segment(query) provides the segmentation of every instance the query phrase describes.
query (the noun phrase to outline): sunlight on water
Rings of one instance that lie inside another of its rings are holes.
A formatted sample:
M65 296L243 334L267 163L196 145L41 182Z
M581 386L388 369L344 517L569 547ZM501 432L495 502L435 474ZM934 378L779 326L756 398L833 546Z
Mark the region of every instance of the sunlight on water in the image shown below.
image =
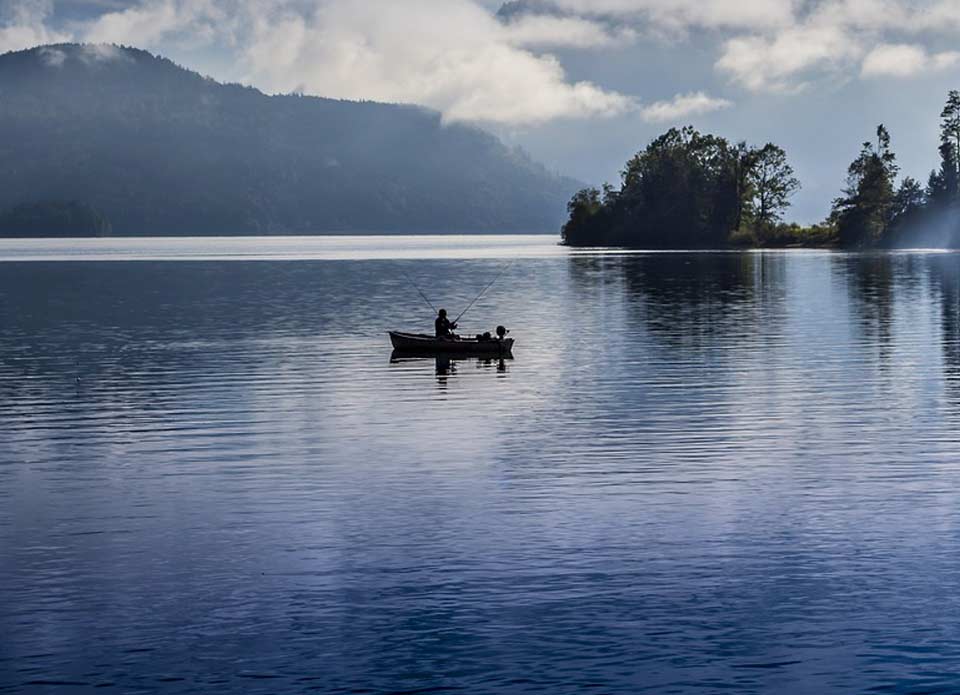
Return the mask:
M184 237L59 239L0 239L0 261L79 260L193 260L340 260L481 258L565 256L570 252L559 246L557 237L546 235L438 235L424 236L209 237L197 238Z
M8 262L0 272L0 691L83 692L110 684L121 692L530 692L701 693L950 692L955 690L960 608L951 599L960 569L960 257L952 254L729 253L725 254L569 254L551 238L395 239L281 241L263 254L352 259L290 262L211 262L211 253L240 258L257 251L245 241L197 250L195 262ZM517 342L513 360L390 358L389 329L430 330L432 315L403 276L411 276L435 303L457 313L513 258L518 259L462 322L465 334L506 323ZM110 249L111 257L189 254L190 241Z

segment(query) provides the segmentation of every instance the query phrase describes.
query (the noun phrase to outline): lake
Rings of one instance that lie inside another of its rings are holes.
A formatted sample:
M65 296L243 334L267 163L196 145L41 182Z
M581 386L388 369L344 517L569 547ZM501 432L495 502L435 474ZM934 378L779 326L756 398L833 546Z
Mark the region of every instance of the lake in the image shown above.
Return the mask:
M0 692L82 692L353 693L746 693L957 692L960 681L960 254L924 252L854 254L814 251L719 253L632 253L564 250L550 237L342 237L318 239L37 240L0 243ZM512 360L391 359L388 329L431 330L432 314L408 279L455 316L502 270L503 274L460 323L464 334L506 325L517 342Z

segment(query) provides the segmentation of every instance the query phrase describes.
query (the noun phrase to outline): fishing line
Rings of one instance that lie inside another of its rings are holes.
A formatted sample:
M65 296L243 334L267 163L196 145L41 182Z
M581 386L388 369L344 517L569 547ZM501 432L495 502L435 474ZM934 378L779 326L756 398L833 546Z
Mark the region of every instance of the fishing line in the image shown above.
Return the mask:
M482 289L481 291L470 303L456 318L452 323L456 324L482 296L513 264L517 260L515 259L503 267L495 278Z
M439 312L409 275L408 275L401 266L400 271L408 281L416 290L421 297L427 304L433 310L434 314L438 314Z

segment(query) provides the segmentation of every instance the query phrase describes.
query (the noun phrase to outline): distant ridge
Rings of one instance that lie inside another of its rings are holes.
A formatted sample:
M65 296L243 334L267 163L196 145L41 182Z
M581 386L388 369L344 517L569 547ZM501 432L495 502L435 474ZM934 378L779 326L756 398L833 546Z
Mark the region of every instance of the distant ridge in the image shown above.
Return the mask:
M116 235L184 235L463 232L557 232L567 203L579 183L556 175L477 127L441 124L440 114L418 107L298 96L268 96L253 88L219 83L142 50L118 46L62 44L0 54L0 210L43 201L77 201L102 213Z

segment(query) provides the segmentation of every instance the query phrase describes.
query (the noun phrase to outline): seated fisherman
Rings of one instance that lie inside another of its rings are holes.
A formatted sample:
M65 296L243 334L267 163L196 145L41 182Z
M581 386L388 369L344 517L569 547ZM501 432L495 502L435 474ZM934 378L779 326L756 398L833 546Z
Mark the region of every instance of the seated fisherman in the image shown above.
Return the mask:
M435 333L436 337L440 337L454 339L458 337L451 331L457 327L457 323L452 323L447 317L447 313L445 309L439 309L438 316L435 321Z

